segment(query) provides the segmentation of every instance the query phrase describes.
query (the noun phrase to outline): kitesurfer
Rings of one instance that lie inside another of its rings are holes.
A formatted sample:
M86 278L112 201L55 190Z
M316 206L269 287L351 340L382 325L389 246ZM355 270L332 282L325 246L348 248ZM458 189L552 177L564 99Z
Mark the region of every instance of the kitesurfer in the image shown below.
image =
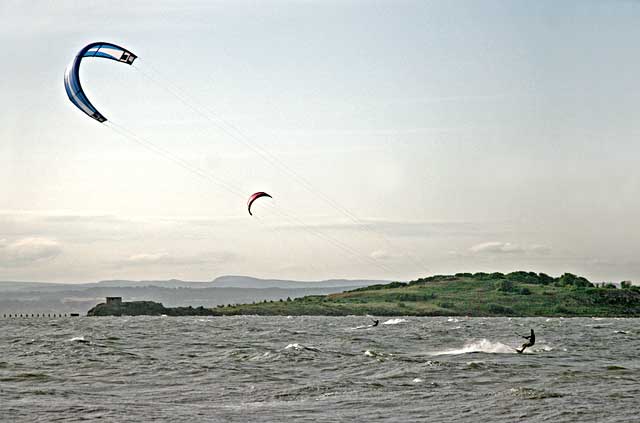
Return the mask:
M526 339L529 341L522 345L520 350L516 349L517 353L523 353L526 348L531 347L535 344L535 334L533 329L530 329L530 335L528 336L522 336L522 338Z

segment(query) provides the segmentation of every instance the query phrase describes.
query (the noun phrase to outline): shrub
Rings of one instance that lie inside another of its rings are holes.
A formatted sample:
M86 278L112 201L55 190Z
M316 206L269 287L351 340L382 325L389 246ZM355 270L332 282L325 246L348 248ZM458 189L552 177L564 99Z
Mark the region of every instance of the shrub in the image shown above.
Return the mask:
M555 281L558 286L564 286L589 287L595 286L585 278L574 275L570 273L565 273Z
M554 278L544 273L540 273L539 276L539 280L542 285L548 285L554 282Z
M511 280L507 279L501 279L503 280L496 281L494 285L496 290L502 292L517 292L517 289L515 285Z
M540 278L535 272L515 271L507 274L507 278L511 280L516 281L521 283L534 284L541 284Z

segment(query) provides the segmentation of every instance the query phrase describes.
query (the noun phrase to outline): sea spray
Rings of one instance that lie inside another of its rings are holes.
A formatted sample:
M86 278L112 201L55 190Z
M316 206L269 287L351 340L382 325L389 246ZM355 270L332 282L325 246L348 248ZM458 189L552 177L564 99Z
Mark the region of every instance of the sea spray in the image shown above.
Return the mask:
M502 354L509 353L516 353L515 349L509 346L499 342L493 342L486 339L467 342L462 348L433 352L429 355L455 355L471 353L477 353L481 352L486 353Z
M406 319L398 318L392 318L394 319L390 319L382 323L384 325L394 325L404 323L408 322L407 321Z

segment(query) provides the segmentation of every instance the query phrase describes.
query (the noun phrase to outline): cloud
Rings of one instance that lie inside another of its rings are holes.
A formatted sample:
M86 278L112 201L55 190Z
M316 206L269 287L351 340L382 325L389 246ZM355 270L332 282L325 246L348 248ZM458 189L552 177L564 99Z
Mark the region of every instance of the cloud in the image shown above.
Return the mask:
M371 252L370 257L374 259L374 260L387 261L400 257L398 254L393 254L385 250L376 250L376 251Z
M46 238L23 238L13 242L9 242L5 240L0 240L0 267L19 267L53 259L62 253L62 247L57 241Z
M525 245L508 242L499 242L496 241L492 242L486 242L474 245L470 249L471 252L475 254L512 254L514 255L531 253L534 254L543 254L548 252L552 249L547 246L536 244Z
M167 253L158 253L156 254L139 254L133 255L125 259L124 262L135 265L153 264L160 263L166 263L173 260Z
M215 218L205 217L138 216L134 217L114 215L105 213L87 214L53 210L36 212L15 210L0 210L0 234L9 238L17 238L28 237L35 233L42 237L60 240L66 245L74 244L93 243L100 241L117 242L157 239L211 239L215 231L219 231L221 227L225 228L237 221L241 221L239 216L223 216Z
M311 227L318 230L339 231L348 231L364 233L376 233L392 237L423 238L443 237L496 236L508 232L512 225L507 222L479 222L457 221L419 221L415 220L399 221L380 219L362 218L357 221L319 217L305 225L295 224L288 224L279 226L283 229L299 229L305 227Z
M185 256L176 256L165 252L157 253L145 253L135 254L115 262L114 265L119 266L178 266L201 265L207 265L224 263L236 260L238 256L231 252L225 251L221 251L213 254Z

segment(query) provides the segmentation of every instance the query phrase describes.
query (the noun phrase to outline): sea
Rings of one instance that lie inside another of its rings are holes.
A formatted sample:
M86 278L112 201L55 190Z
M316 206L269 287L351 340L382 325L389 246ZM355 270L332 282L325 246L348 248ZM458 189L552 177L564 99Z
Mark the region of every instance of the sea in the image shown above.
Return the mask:
M592 318L546 318L384 317L375 328L368 317L271 317L249 316L227 317L142 317L0 318L0 420L4 422L106 421L123 422L479 422L640 422L640 319ZM536 333L536 345L519 355L515 351L532 327Z

